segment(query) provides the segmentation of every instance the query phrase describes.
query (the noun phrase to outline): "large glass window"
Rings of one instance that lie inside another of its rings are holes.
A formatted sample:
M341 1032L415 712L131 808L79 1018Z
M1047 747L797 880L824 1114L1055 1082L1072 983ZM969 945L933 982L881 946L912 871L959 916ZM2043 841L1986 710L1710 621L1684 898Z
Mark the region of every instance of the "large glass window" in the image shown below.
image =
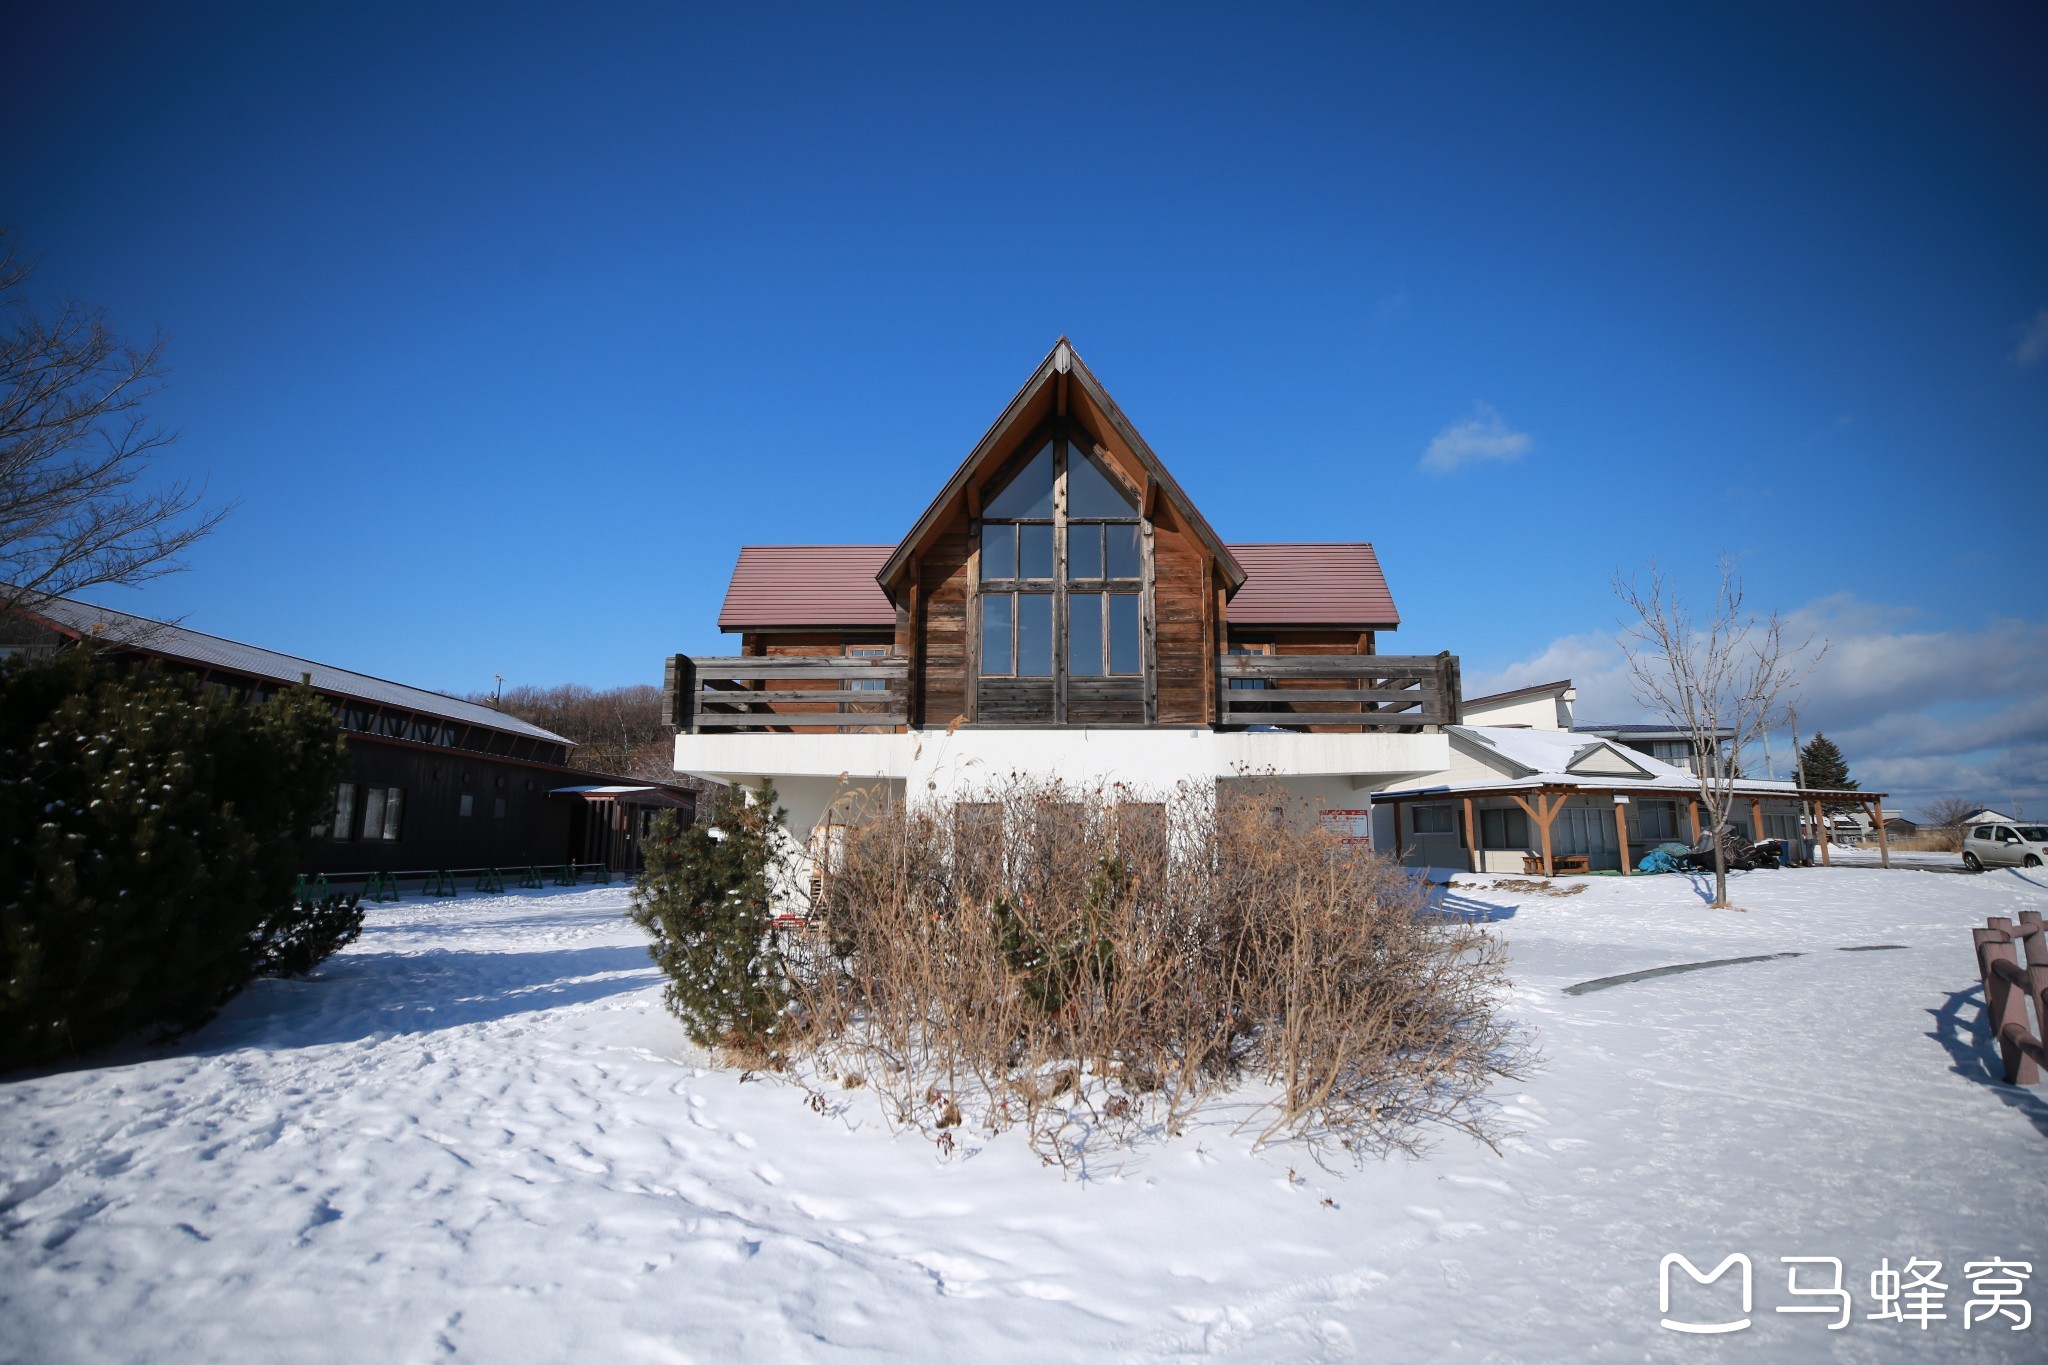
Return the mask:
M1137 509L1121 483L1092 455L1081 437L1055 437L1044 442L987 501L980 526L981 635L980 674L993 677L1052 677L1058 664L1071 676L1137 675L1142 669L1140 581L1142 577L1141 528ZM1065 594L1066 659L1055 659L1055 612ZM1055 581L1064 552L1065 583ZM1061 474L1065 478L1063 503L1059 496Z
M1049 440L994 494L985 508L982 527L980 579L988 585L1008 585L1010 590L985 591L982 596L980 673L987 676L1048 677L1052 675L1053 647L1052 587L1055 572L1057 528L1054 518L1056 467L1054 443Z

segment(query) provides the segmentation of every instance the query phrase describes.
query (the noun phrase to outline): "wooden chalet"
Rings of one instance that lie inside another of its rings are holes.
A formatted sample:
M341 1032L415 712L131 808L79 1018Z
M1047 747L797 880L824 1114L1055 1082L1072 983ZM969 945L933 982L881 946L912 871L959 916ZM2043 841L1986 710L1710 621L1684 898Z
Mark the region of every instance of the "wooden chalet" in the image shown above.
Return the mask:
M1401 620L1371 544L1226 543L1067 341L1062 338L894 544L751 546L741 551L718 623L740 641L735 656L670 658L667 691L679 770L730 781L774 777L796 825L816 825L844 789L875 784L953 800L1009 771L1040 771L1156 792L1184 783L1271 775L1332 806L1363 805L1352 793L1445 766L1444 728L1459 721L1458 661L1451 654L1387 655L1377 646Z

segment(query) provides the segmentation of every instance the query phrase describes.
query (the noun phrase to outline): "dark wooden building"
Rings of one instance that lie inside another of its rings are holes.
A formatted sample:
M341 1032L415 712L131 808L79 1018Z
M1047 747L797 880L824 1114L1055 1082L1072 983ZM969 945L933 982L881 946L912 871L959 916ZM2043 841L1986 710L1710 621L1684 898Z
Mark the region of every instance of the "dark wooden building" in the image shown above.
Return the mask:
M72 600L57 598L7 623L0 652L45 654L83 642L197 677L202 686L253 704L264 704L281 689L303 681L332 704L350 752L351 772L335 793L333 817L305 871L339 877L493 868L505 870L597 862L622 873L638 868L640 837L655 810L676 809L687 822L694 817L695 793L683 786L602 775L569 765L573 741L487 706Z

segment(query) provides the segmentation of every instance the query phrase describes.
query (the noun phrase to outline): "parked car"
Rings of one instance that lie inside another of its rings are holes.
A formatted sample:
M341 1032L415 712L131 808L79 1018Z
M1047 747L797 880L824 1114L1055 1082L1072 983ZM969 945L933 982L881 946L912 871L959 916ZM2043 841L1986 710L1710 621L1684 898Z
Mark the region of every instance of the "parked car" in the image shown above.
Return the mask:
M1965 836L1962 855L1965 865L1975 872L1989 866L2015 866L2035 868L2048 861L2048 827L2032 825L1986 824L1970 827Z

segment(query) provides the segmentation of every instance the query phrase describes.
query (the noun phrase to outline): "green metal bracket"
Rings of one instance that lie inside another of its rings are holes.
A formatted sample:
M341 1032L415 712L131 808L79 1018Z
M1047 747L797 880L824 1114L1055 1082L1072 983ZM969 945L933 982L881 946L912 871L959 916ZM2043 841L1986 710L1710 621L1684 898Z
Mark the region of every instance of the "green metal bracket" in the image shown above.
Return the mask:
M374 903L400 900L400 892L396 879L389 872L372 872L362 894Z
M501 893L505 890L501 872L495 868L488 868L476 880L474 891L481 893Z
M300 874L297 881L296 892L297 903L301 909L310 909L326 900L330 894L329 884L324 874L317 874L309 881L305 874Z
M455 897L458 893L456 880L446 869L435 872L427 881L423 889L423 895L435 897Z
M522 889L539 889L543 887L545 880L543 874L537 866L529 865L520 876L518 886Z
M573 864L566 864L555 874L554 884L558 886L573 886L578 884L578 875Z

